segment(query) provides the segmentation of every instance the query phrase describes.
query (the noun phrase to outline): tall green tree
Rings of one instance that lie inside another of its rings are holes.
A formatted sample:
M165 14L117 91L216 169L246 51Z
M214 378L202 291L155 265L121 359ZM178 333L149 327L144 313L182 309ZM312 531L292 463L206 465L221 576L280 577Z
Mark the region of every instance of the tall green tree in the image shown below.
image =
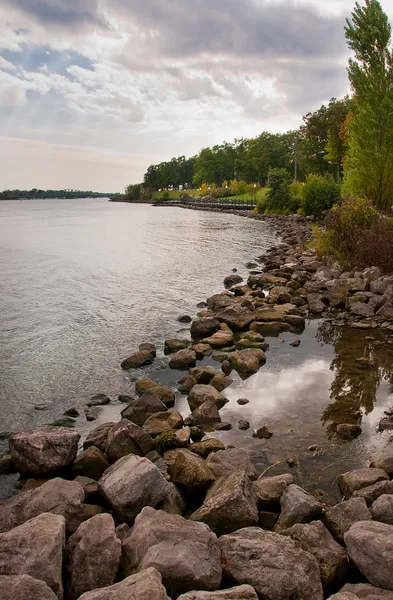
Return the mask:
M345 168L345 187L350 193L370 199L378 209L388 212L393 204L393 56L391 46L391 28L387 16L377 0L366 0L364 7L356 3L351 20L347 19L345 31L348 46L354 53L354 57L349 60L348 75L354 93L349 124L349 150Z

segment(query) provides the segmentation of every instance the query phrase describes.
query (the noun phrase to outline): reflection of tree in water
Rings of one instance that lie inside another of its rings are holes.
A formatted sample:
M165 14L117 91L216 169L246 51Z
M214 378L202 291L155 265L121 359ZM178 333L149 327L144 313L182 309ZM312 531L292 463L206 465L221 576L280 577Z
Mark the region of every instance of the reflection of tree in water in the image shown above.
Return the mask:
M317 339L322 342L333 346L336 355L330 366L331 370L335 372L335 378L331 386L331 398L333 402L324 411L321 419L324 425L328 422L327 431L329 439L334 435L338 424L345 423L361 425L363 412L367 414L373 410L377 390L382 380L389 381L393 391L393 346L387 343L385 336L379 332L371 330L363 331L348 327L335 327L328 323L324 323L318 328ZM376 366L372 369L361 369L356 366L356 358L366 357ZM371 336L376 339L371 340L366 338Z

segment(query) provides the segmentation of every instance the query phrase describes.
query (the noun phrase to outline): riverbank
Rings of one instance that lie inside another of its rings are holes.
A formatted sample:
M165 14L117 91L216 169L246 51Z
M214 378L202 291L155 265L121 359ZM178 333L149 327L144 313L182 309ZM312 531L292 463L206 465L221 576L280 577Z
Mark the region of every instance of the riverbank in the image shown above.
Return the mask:
M121 422L102 424L87 436L82 453L77 454L80 435L75 431L62 428L43 428L10 436L10 462L27 480L23 492L2 505L0 548L7 552L1 572L38 574L55 595L45 588L40 597L62 597L62 573L65 581L65 598L101 599L109 592L96 589L117 583L111 590L112 598L122 600L131 585L136 599L153 598L199 598L192 590L210 590L200 598L252 598L321 600L342 587L357 599L370 590L363 578L392 591L393 583L383 549L393 542L389 503L393 496L391 459L377 459L373 467L350 472L339 477L340 490L345 499L334 506L300 488L290 472L274 476L274 462L259 473L248 451L231 447L210 436L228 426L220 417L234 371L246 380L269 360L266 341L292 331L300 345L307 318L325 318L340 326L348 318L340 315L362 286L367 293L378 272L339 273L337 265L319 262L309 245L310 223L300 218L268 217L283 241L247 266L250 272L246 283L234 272L225 279L226 291L209 297L191 326L191 340L172 338L164 342L170 371L185 373L178 389L187 396L191 414L185 419L173 407L176 397L173 389L145 377L136 381L134 398L126 398ZM157 349L147 341L122 364L135 377L141 365L154 364ZM22 586L31 593L37 582L6 577L0 583L5 598L14 598L16 586ZM378 314L349 316L351 325L360 330L382 327ZM341 281L339 304L333 307L329 287L332 276ZM16 542L26 544L23 568L11 548ZM256 439L271 437L275 433L262 423L255 431ZM372 364L362 356L353 368L372 372ZM220 370L200 361L214 354L221 366ZM334 434L355 437L351 422ZM47 550L46 560L37 564L38 548ZM93 406L107 405L109 398L95 397ZM212 592L235 584L231 591ZM375 597L385 597L383 591L374 590ZM247 406L248 398L239 398L238 403ZM68 541L63 555L65 529ZM184 314L182 323L191 320Z

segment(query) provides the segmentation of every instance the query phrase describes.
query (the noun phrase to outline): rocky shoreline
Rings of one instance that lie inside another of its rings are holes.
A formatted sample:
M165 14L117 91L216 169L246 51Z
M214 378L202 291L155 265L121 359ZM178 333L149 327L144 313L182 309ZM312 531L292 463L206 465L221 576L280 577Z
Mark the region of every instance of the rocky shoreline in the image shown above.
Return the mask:
M359 329L382 329L389 336L393 328L393 278L383 277L377 268L346 272L332 260L320 261L309 243L312 234L309 221L300 217L271 217L228 211L270 221L283 241L248 266L249 272L247 283L235 272L224 279L225 290L201 303L197 320L183 314L178 320L191 323L191 339L167 338L164 347L170 369L185 371L177 390L187 396L190 414L185 420L175 407L175 390L146 377L136 380L134 397L121 397L125 405L119 423L107 422L91 430L80 449L80 434L71 428L46 426L10 435L8 456L1 458L2 472L15 470L23 476L23 490L0 505L0 596L2 600L62 600L254 600L357 600L393 600L393 456L379 456L370 466L338 475L342 501L330 506L298 486L291 472L271 477L268 469L259 475L248 450L225 445L212 433L229 427L220 416L234 369L244 380L259 370L267 360L268 337L288 331L300 336L309 318L324 318L339 326L347 324ZM155 362L156 347L147 342L121 363L124 370L135 370ZM335 434L347 440L359 434L351 424L342 423ZM222 368L196 364L214 353ZM354 368L373 369L370 359L359 356ZM107 403L107 398L100 394L90 400L91 410ZM272 435L266 425L253 432L256 437L267 438ZM385 415L386 427L393 428L393 415ZM239 397L238 404L246 404L249 400Z

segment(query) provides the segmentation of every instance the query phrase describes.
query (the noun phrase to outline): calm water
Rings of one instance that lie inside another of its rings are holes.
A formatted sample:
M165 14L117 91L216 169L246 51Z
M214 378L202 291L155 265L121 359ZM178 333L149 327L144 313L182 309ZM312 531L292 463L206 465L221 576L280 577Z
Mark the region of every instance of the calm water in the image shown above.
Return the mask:
M8 431L49 422L74 405L82 411L76 425L84 434L92 424L86 422L83 411L89 397L98 392L106 392L113 400L93 425L117 418L122 407L116 400L118 393L133 393L133 376L142 373L124 373L119 366L120 361L145 341L155 342L162 349L164 337L177 335L181 326L176 320L180 314L196 315L196 304L222 289L222 280L235 267L246 277L245 263L258 256L275 241L274 232L263 223L228 215L138 205L114 204L101 200L48 201L0 202L0 354L0 431ZM297 336L283 334L280 341L271 337L267 365L245 382L233 374L234 383L225 392L230 401L221 412L223 420L231 422L233 429L213 436L252 450L260 472L274 464L269 473L293 472L300 484L328 495L337 494L335 479L337 473L365 464L380 451L392 453L390 432L377 433L377 424L385 409L393 404L393 346L390 340L375 332L332 328L326 323L312 321L307 326L298 349L288 345ZM167 360L160 351L154 366L142 371L173 387L183 374L166 369ZM363 434L354 442L339 442L334 436L335 426L343 422L361 424ZM378 367L372 371L360 371L353 365L359 356L371 356ZM252 429L267 424L274 434L270 441L251 438ZM178 394L176 407L186 416L189 412L186 399ZM251 429L245 432L236 429L239 418L250 420ZM240 397L248 397L251 403L241 407L235 401ZM291 456L298 465L290 470L285 461ZM35 405L47 405L46 411L36 411ZM0 483L0 496L5 495L4 484ZM316 453L307 449L315 444L318 448ZM188 335L186 328L178 334L183 337ZM207 364L219 365L208 358Z

